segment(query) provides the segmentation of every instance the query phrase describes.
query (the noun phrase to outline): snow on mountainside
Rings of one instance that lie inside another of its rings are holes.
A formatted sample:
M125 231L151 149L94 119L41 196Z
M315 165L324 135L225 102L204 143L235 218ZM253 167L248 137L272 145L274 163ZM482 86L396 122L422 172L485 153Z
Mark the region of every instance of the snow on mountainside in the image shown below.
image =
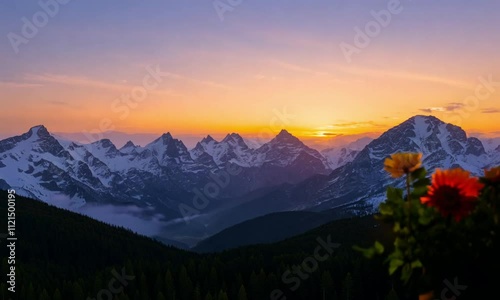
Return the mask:
M23 135L0 141L0 187L5 188L12 187L30 196L52 203L54 199L68 199L80 205L90 202L134 203L141 205L152 205L171 215L179 215L178 203L194 198L191 191L195 188L202 188L213 180L210 174L225 168L227 163L235 163L245 168L240 178L233 177L229 186L221 193L231 195L239 195L244 192L285 182L295 183L315 174L328 172L321 162L325 159L316 151L303 145L299 140L284 131L271 142L256 150L250 149L238 134L229 134L219 143L209 136L200 142L195 149L189 151L184 144L168 132L144 147L137 146L128 141L120 150L107 138L88 144L75 143L63 138L56 139L42 126L36 126Z
M489 152L495 151L499 146L500 148L500 138L482 138L484 139L478 138L481 140L486 151Z
M23 135L6 139L0 142L0 167L1 175L0 180L3 186L14 187L18 193L40 199L56 201L64 197L72 206L81 206L86 202L82 196L88 194L82 189L81 193L72 192L82 183L92 185L97 189L104 187L94 177L84 176L90 172L87 167L73 158L59 143L55 138L50 135L44 126L35 126ZM80 182L72 177L81 177Z
M212 158L214 163L218 166L223 166L228 162L236 163L241 166L248 167L252 166L254 163L254 150L249 148L241 136L237 134L233 133L228 135L220 142L218 142L209 135L197 144L190 152L193 159L199 159L203 154L207 154Z
M316 150L308 147L298 139L285 130L282 130L276 137L256 150L258 166L267 163L280 166L287 166L302 155L307 155L319 161L323 166L324 170L329 170L329 165L325 158Z
M492 157L493 164L498 166L499 164L500 166L500 144L498 147L490 152L490 156Z
M342 166L352 161L356 156L367 144L374 139L368 137L364 137L348 144L344 146L334 147L322 150L321 153L327 160L329 165L332 170Z
M165 135L145 148L136 147L130 144L121 152L107 139L88 144L79 144L61 139L61 143L49 133L44 126L35 126L23 135L0 141L0 186L4 188L13 187L20 193L60 206L81 206L88 202L125 203L135 203L143 206L161 202L161 210L168 215L178 215L177 203L171 201L170 196L188 195L184 188L191 182L183 175L177 175L178 169L197 171L186 149L181 142ZM196 174L190 179L197 179Z
M403 151L408 152L423 152L423 165L431 172L437 168L451 168L460 167L468 170L477 175L483 174L483 169L494 165L491 156L487 155L481 142L476 138L468 138L465 132L459 127L451 124L447 124L432 116L415 116L386 132L381 136L368 144L356 157L352 162L333 171L331 175L321 183L314 185L316 192L308 198L316 209L324 209L365 200L372 204L375 209L384 198L385 188L388 184L402 185L402 180L393 180L383 169L383 163L386 158L394 153ZM298 207L310 207L309 203L301 203Z
M144 147L129 142L119 149L107 138L88 144L78 143L55 137L43 126L35 126L26 133L0 141L0 189L14 188L19 194L34 197L61 207L81 207L88 203L137 206L148 211L147 215L158 214L165 220L183 220L179 207L181 203L193 206L193 199L200 196L195 191L202 192L211 201L201 213L208 223L194 222L192 231L184 231L177 221L167 234L189 235L206 234L206 225L217 221L210 219L216 214L237 223L248 217L254 217L277 211L308 209L322 210L340 207L359 206L361 211L374 210L384 198L385 188L388 184L402 185L402 181L392 179L383 169L383 161L393 153L402 151L423 152L425 165L431 172L436 168L462 167L477 175L482 174L484 168L500 164L500 146L486 150L479 139L470 137L459 127L445 123L432 116L415 116L386 132L372 141L365 139L344 146L319 152L309 147L284 129L275 138L255 149L250 148L241 136L232 132L219 142L208 136L189 151L181 141L166 133ZM237 164L242 168L238 175L227 175L227 166ZM207 192L213 192L218 188L216 196L208 196Z
M424 164L428 169L462 167L477 175L482 174L484 168L500 164L500 146L487 153L481 141L476 138L469 138L461 128L441 121L432 116L415 116L386 132L374 141L364 139L338 149L323 150L324 156L284 130L270 141L255 149L249 148L241 136L232 132L219 142L208 136L201 141L190 152L184 144L168 132L142 148L129 141L119 150L108 138L88 144L82 144L55 138L42 126L33 127L27 133L0 141L0 188L14 188L22 194L34 197L57 205L62 202L67 205L80 206L88 202L126 204L148 207L169 219L182 217L178 207L180 203L192 204L195 189L202 190L209 184L220 182L220 172L224 171L229 163L241 166L241 172L237 175L232 175L219 191L212 206L208 206L206 213L250 192L262 189L275 190L280 200L266 200L259 204L259 211L265 213L279 208L284 210L309 209L322 210L364 201L375 206L384 199L385 186L390 183L400 184L383 171L383 161L393 153L401 151L423 152ZM280 194L281 185L286 183L286 191Z
M217 166L224 166L228 161L239 165L243 167L261 167L265 165L270 165L280 167L287 167L297 163L306 156L310 156L319 166L318 173L323 173L329 171L329 166L326 160L318 151L308 147L298 139L285 130L282 130L276 137L267 143L256 149L249 148L242 137L236 133L229 134L220 142L216 141L210 136L208 136L198 143L195 148L190 151L192 159L198 160L202 155L207 154L211 157Z

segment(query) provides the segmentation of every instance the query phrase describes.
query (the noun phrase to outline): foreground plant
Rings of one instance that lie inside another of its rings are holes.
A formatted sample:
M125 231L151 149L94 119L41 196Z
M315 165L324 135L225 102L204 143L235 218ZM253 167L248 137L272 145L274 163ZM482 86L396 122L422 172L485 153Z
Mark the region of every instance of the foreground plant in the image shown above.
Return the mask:
M420 293L427 293L435 289L446 276L462 272L478 262L488 262L484 255L493 253L492 249L498 249L498 240L497 236L499 216L497 209L500 205L500 167L485 170L485 176L481 178L474 177L468 172L462 169L436 170L432 177L432 183L427 177L427 171L422 166L422 153L395 153L384 162L384 169L394 178L406 177L405 188L387 187L387 200L379 205L379 213L375 218L392 227L393 245L383 245L378 241L368 249L354 247L368 258L383 255L388 266L388 270L391 275L397 275L401 282L409 290Z

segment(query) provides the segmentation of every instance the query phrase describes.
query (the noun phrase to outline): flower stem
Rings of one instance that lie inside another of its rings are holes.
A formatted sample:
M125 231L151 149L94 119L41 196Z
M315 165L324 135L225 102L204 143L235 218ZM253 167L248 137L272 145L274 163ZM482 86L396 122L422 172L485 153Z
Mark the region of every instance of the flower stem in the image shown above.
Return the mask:
M407 174L406 183L407 192L408 210L408 228L410 232L411 230L411 205L410 190L411 174L409 173Z

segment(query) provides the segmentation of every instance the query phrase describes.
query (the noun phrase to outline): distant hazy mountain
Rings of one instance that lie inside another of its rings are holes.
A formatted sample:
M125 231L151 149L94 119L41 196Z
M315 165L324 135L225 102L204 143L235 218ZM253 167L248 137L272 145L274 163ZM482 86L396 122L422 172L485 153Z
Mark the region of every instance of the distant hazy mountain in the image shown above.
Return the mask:
M272 243L297 235L331 221L335 219L333 215L314 212L280 212L267 215L243 222L226 229L207 239L199 243L193 250L200 252L215 252L235 248L246 245Z
M335 169L344 165L354 160L358 153L369 143L374 139L368 137L364 137L348 144L330 148L325 149L320 152L326 158L331 169Z

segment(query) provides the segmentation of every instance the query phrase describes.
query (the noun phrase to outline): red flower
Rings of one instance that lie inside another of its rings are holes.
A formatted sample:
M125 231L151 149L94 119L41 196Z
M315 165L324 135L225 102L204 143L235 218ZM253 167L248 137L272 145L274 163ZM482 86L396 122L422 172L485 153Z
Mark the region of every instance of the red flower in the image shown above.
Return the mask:
M441 214L445 217L450 215L454 217L457 222L470 213L474 208L477 203L479 193L484 185L479 182L478 178L470 177L470 173L461 169L441 170L438 168L432 177L432 183L427 196L421 198L421 202L429 206L436 207Z

